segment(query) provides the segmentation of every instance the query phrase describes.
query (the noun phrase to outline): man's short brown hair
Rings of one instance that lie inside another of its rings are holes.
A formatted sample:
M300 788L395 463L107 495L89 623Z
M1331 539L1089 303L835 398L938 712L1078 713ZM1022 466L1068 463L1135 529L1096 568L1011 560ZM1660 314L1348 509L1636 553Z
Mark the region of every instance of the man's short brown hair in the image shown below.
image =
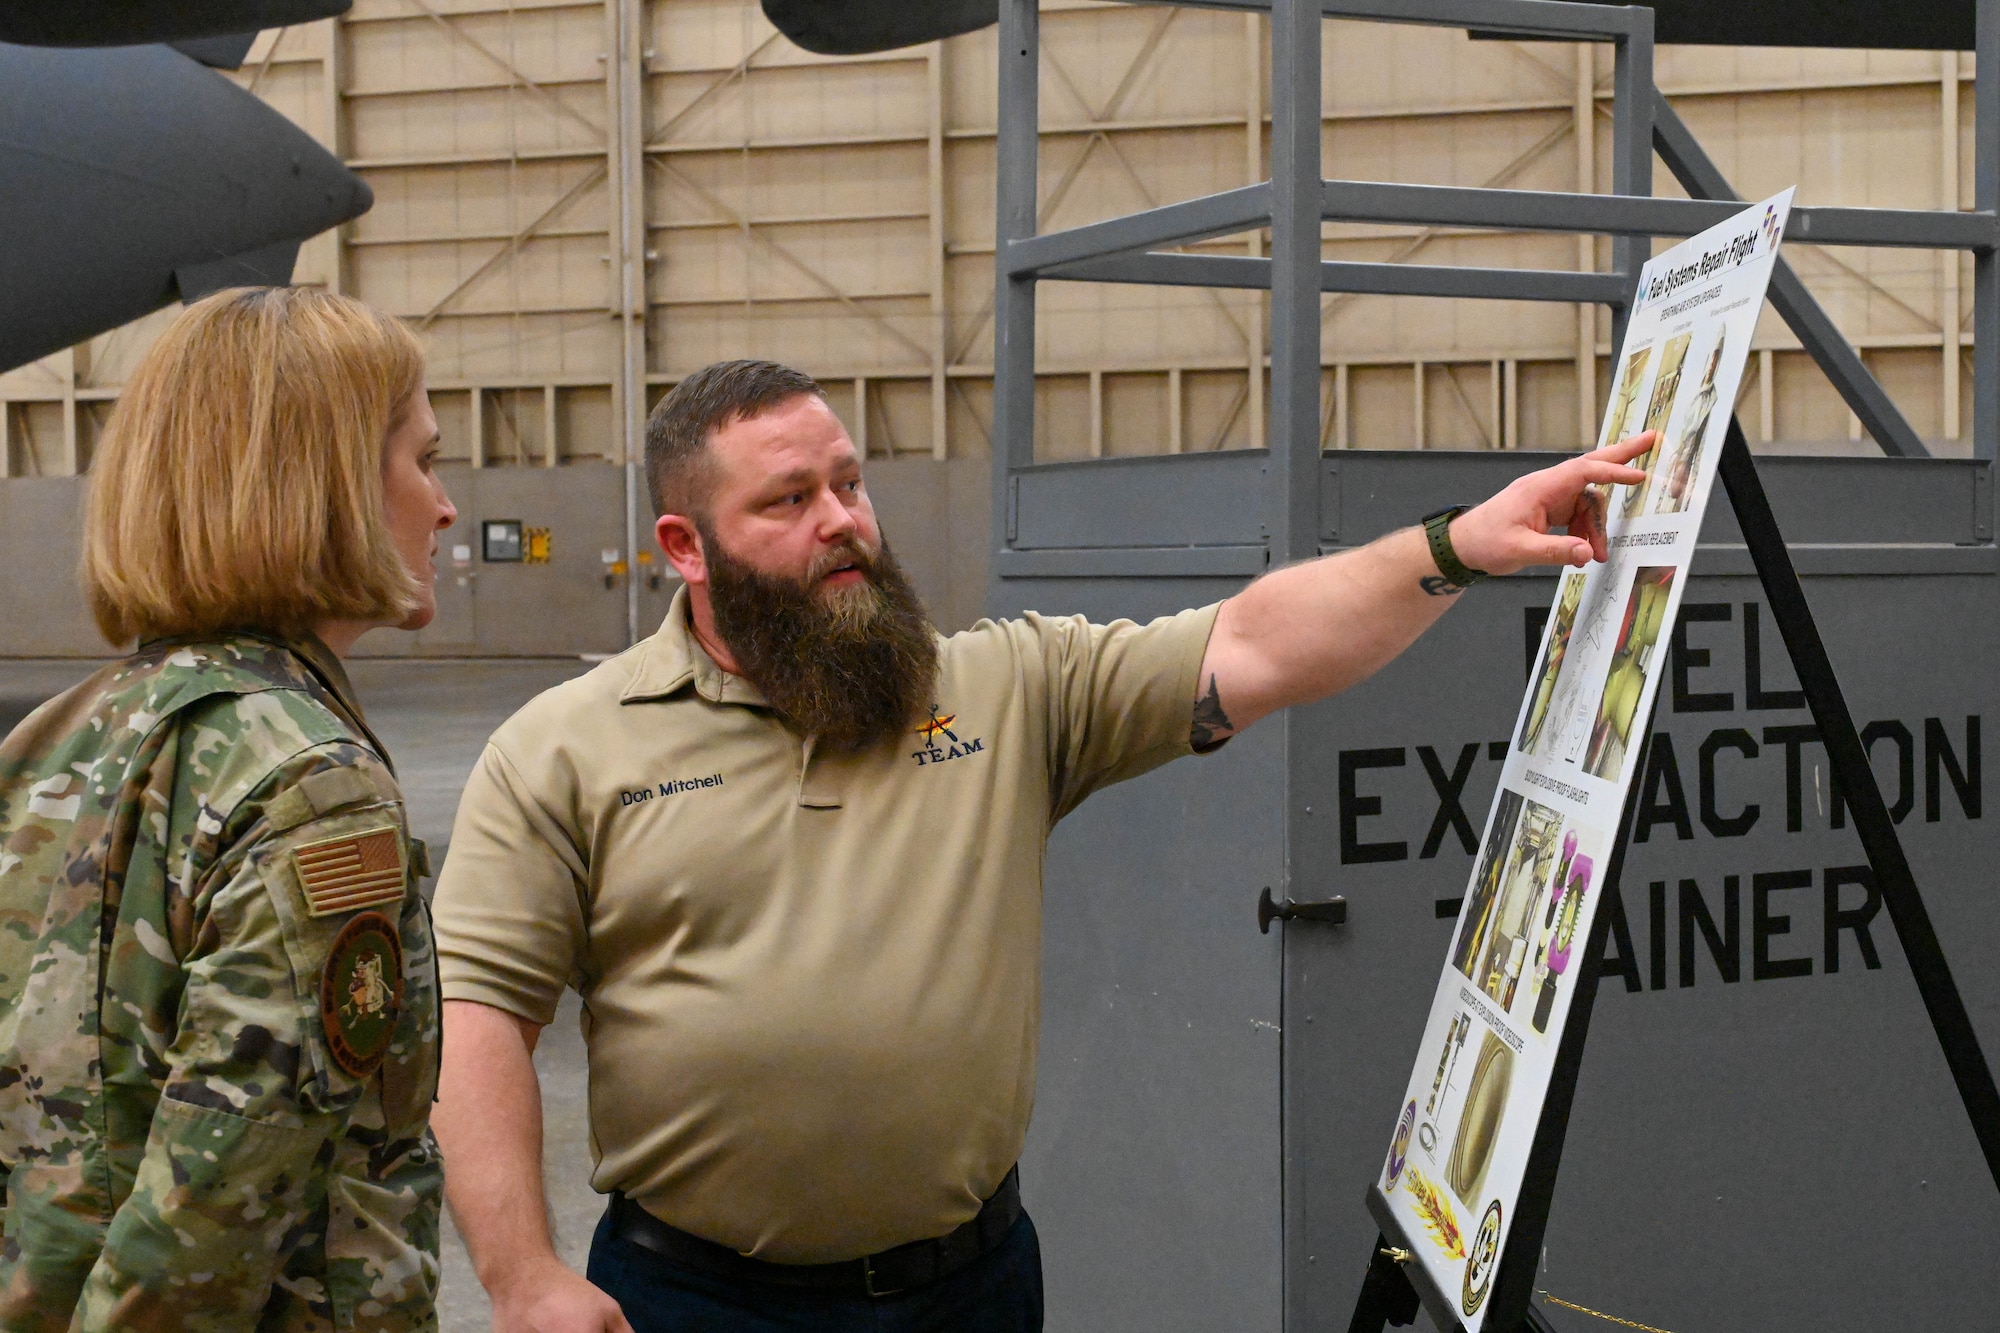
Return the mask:
M421 589L399 556L384 510L383 450L401 411L423 384L423 355L415 336L401 322L353 299L309 288L245 288L216 293L185 310L150 348L121 394L89 476L82 577L95 621L112 644L245 627L293 634L330 620L398 620L419 604Z
M714 432L738 420L749 419L806 394L824 399L824 392L812 377L776 362L745 359L713 363L678 383L652 410L646 426L645 453L649 486L658 515L678 514L697 520L706 518L706 506L713 479L708 443Z

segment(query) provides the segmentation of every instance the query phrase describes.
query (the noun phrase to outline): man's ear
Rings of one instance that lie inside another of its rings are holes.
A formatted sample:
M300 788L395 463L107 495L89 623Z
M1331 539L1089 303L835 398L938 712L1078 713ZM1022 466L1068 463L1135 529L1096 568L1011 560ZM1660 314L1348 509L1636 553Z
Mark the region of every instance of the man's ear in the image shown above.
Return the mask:
M705 554L700 535L693 522L686 516L666 513L655 522L655 537L662 551L687 585L705 585L707 580Z

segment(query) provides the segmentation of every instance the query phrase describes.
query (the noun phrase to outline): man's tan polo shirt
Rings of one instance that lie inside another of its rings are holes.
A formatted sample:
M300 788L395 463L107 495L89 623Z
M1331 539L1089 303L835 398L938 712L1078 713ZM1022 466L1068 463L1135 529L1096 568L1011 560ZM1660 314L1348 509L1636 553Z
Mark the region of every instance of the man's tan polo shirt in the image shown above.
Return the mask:
M719 670L688 631L683 590L658 634L530 703L496 732L466 786L434 905L444 993L547 1024L567 983L584 997L595 1188L621 1190L672 1226L780 1263L842 1260L945 1233L972 1216L1019 1156L1033 1100L1038 1021L1042 871L1050 827L1092 791L1188 753L1198 670L1216 614L1212 606L1142 625L1037 617L982 624L942 642L936 706L917 729L859 756L818 755L777 720L748 682Z

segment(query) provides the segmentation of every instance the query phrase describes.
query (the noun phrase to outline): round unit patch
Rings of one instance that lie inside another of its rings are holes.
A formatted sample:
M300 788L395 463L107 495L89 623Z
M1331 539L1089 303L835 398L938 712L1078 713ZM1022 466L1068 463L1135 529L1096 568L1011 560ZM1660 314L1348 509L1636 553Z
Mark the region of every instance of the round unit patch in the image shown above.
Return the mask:
M1499 1255L1502 1217L1502 1204L1496 1199L1490 1202L1477 1229L1463 1275L1461 1307L1466 1316L1475 1314L1486 1299Z
M404 999L401 943L395 923L379 912L364 912L351 919L336 938L323 972L320 989L321 1019L332 1057L342 1070L356 1078L368 1077L380 1066L392 1039Z

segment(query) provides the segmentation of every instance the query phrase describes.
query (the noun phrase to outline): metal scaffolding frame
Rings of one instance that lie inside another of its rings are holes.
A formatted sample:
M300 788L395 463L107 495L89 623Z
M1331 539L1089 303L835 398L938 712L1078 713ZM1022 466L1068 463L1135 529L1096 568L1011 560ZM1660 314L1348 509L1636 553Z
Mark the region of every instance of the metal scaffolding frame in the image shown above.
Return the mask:
M1694 235L1731 215L1739 197L1653 83L1653 10L1554 0L1198 0L1199 7L1270 13L1270 177L1257 184L1059 232L1038 233L1039 18L1036 0L1000 0L993 487L998 576L1066 573L1059 551L1017 552L1022 474L1034 467L1036 284L1045 279L1271 290L1269 456L1262 485L1264 564L1309 558L1322 549L1321 294L1328 292L1597 303L1612 309L1614 354L1652 238ZM1321 22L1328 17L1461 28L1483 36L1614 43L1612 193L1599 195L1322 179ZM1972 212L1796 206L1785 234L1813 244L1964 250L1974 254L1974 455L1990 462L2000 437L2000 73L2000 0L1977 0L1975 206ZM1610 235L1609 273L1324 261L1321 223L1389 223ZM1768 298L1887 455L1926 457L1921 439L1795 273L1781 261ZM1194 255L1159 249L1269 225L1270 258ZM1692 198L1652 198L1655 152ZM1101 553L1080 560L1076 573L1108 572ZM1992 515L1981 514L1980 536L1992 537Z

